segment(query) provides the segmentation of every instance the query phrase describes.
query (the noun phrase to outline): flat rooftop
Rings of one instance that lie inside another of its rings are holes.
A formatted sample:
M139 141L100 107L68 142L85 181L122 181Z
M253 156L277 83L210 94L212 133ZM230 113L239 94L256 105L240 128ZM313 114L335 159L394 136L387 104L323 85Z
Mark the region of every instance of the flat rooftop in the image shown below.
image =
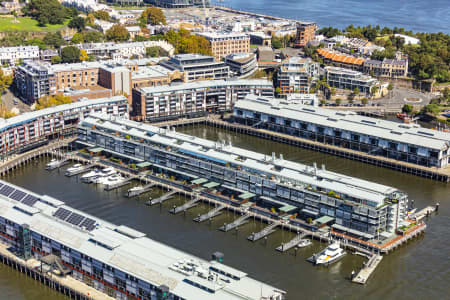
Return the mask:
M171 293L185 299L208 300L234 300L261 299L261 295L267 299L285 292L251 278L244 272L214 261L207 261L148 238L145 234L123 225L116 225L105 221L68 206L63 202L48 196L37 194L4 181L0 179L0 216L18 224L28 224L31 231L51 239L112 267L153 285L158 286L165 285L169 287ZM206 280L209 274L219 277L217 281Z

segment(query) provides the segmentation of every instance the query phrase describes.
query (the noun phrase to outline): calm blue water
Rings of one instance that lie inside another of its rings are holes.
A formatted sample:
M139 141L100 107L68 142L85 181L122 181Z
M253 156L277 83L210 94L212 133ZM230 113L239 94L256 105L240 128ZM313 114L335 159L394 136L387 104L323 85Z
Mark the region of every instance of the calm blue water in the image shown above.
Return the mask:
M230 7L236 9L277 16L296 19L304 21L312 21L317 22L320 27L331 26L341 28L345 28L348 24L361 25L376 25L392 27L402 27L408 30L423 32L441 32L450 33L450 0L255 0L251 1L233 0L225 0L222 2L212 0L212 3Z

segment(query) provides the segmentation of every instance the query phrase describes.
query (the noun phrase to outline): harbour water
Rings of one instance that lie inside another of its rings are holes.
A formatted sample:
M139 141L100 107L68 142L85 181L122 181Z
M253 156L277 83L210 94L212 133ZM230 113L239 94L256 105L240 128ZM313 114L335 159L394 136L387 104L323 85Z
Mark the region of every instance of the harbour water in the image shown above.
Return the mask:
M450 245L447 232L450 224L449 185L347 160L252 137L200 125L192 127L184 127L177 130L205 138L230 141L235 145L269 154L273 151L284 154L285 159L308 163L326 164L327 169L394 186L406 191L419 208L440 202L439 214L427 221L428 227L426 234L410 242L385 258L365 286L350 284L349 277L352 270L358 270L364 261L362 257L350 255L328 268L316 268L304 260L326 246L315 241L312 246L299 250L295 256L293 251L282 254L275 251L276 247L292 238L294 234L279 230L264 240L253 243L247 241L247 236L262 229L265 225L253 220L235 232L224 233L216 229L225 223L229 223L237 217L227 211L210 222L199 224L191 220L211 208L202 204L188 211L186 215L172 215L167 211L175 205L179 205L185 201L182 197L177 197L164 203L162 208L145 206L144 202L150 197L156 197L164 192L157 189L133 199L122 197L130 186L107 192L96 186L83 184L75 177L67 178L62 170L49 172L44 170L44 160L10 173L5 179L39 193L45 193L65 201L68 205L117 224L124 224L146 233L149 237L206 259L215 251L225 252L225 262L248 273L253 277L288 291L288 299L308 298L313 299L411 299L443 299L448 297L448 287L450 262L448 256ZM65 298L0 264L0 288L9 300L46 299L54 300Z
M308 0L274 0L270 1L262 0L245 1L239 0L212 0L212 3L229 7L234 9L264 14L269 14L275 16L315 22L321 27L328 26L336 27L342 29L350 24L359 25L376 25L403 28L410 30L422 32L439 32L450 33L450 6L448 0L431 0L427 1L415 0L323 0L312 1Z

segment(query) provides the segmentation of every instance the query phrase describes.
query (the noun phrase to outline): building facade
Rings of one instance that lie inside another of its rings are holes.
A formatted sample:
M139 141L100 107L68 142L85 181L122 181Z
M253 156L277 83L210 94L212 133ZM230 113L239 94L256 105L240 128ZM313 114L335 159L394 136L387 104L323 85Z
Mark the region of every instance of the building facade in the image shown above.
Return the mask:
M250 125L260 123L259 127L336 146L375 155L424 166L442 168L450 165L450 133L423 128L416 124L405 124L361 116L349 111L339 111L284 102L275 103L266 99L260 99L247 95L247 99L239 101L234 106L234 116L238 121Z
M363 66L365 59L344 54L333 50L329 50L321 48L316 51L323 60L325 64L328 64L337 67L347 68L352 70L363 71Z
M59 270L70 273L71 277L82 282L79 288L86 284L112 298L122 300L156 300L160 299L175 300L195 299L200 300L257 300L262 299L283 300L285 292L251 278L246 273L223 264L217 260L207 261L148 238L145 234L124 225L116 225L92 216L68 206L64 202L46 195L37 194L4 181L0 181L0 242L10 248L17 249L18 256L25 260L32 258L39 260L53 254Z
M180 179L191 180L198 178L217 183L214 189L222 194L245 193L251 196L251 201L261 205L265 202L286 204L295 206L304 218L318 218L325 215L335 219L335 229L347 231L363 240L377 239L379 234L388 235L394 234L397 228L403 224L403 220L406 216L407 195L394 188L327 171L324 167L308 166L284 160L281 154L279 158L274 154L267 155L238 148L224 142L211 141L132 121L114 119L96 114L81 122L79 129L79 142L87 146L100 147L106 152L112 152L139 160L150 162L159 172L163 172Z
M309 42L313 41L315 37L315 33L317 29L317 24L315 23L297 23L297 26L296 37L294 45L297 47L306 47Z
M376 79L357 71L342 68L332 67L325 67L326 76L327 82L330 86L337 89L348 90L354 91L352 90L357 89L361 92L359 93L366 95L370 95L373 87L377 86L379 83Z
M214 81L204 81L166 86L162 86L142 88L133 90L133 108L132 117L138 120L158 120L182 117L182 116L203 114L209 112L217 112L230 111L237 100L242 99L249 94L253 94L261 96L273 96L273 87L271 82L264 80L216 80Z
M117 116L121 115L128 116L128 100L122 96L115 96L117 97L102 98L75 102L70 104L66 104L26 113L7 119L0 119L0 153L2 157L14 153L20 153L28 149L39 146L51 139L59 136L72 135L78 122L86 117L89 113L96 112L101 112Z
M16 65L19 61L26 60L35 60L39 59L40 55L39 46L19 46L17 47L0 47L0 64Z
M160 62L160 65L172 71L178 70L180 72L184 73L184 81L187 82L209 79L216 80L225 79L230 76L230 71L228 66L223 62L219 61L215 61L214 57L200 54L179 54L173 56L168 60Z
M277 83L277 87L279 87L281 91L281 95L288 95L294 93L309 93L310 87L313 82L318 79L319 73L319 64L314 62L309 58L291 57L284 60L278 70Z
M367 60L364 62L363 69L364 73L369 74L373 74L373 76L389 78L402 78L407 77L408 73L408 60L406 59L399 60L395 59L389 59L385 58L383 61L375 60Z
M177 70L173 71L159 65L154 66L149 66L139 67L139 69L133 72L132 75L133 88L150 87L156 86L167 85L174 81L184 81L184 74Z
M257 70L258 66L255 54L251 53L242 53L238 54L231 54L225 57L225 64L229 66L230 70L234 76L241 78L247 77L253 74Z
M195 34L205 37L210 43L212 52L214 57L218 60L225 57L230 54L237 53L250 53L250 38L247 34L234 32L230 33L207 32L204 32Z
M148 2L156 6L167 8L183 8L195 6L204 6L209 7L210 5L210 0L151 0Z
M138 42L116 43L112 42L100 43L88 43L73 45L81 50L85 50L88 55L94 55L99 58L104 58L119 59L135 57L142 57L146 56L146 48L153 47L160 47L166 54L170 56L174 54L175 49L172 45L165 41L146 41L142 42Z

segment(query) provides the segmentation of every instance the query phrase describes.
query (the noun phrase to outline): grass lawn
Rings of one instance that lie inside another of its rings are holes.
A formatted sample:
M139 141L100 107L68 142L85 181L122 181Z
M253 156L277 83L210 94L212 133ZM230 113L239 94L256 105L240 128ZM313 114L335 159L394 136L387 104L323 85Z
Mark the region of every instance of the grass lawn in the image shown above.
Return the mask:
M44 27L38 26L37 21L32 19L29 17L19 17L16 19L20 22L16 23L11 22L15 18L10 17L6 18L0 18L0 32L15 31L54 31L64 28L69 22L69 18L63 23L65 24L48 25Z

